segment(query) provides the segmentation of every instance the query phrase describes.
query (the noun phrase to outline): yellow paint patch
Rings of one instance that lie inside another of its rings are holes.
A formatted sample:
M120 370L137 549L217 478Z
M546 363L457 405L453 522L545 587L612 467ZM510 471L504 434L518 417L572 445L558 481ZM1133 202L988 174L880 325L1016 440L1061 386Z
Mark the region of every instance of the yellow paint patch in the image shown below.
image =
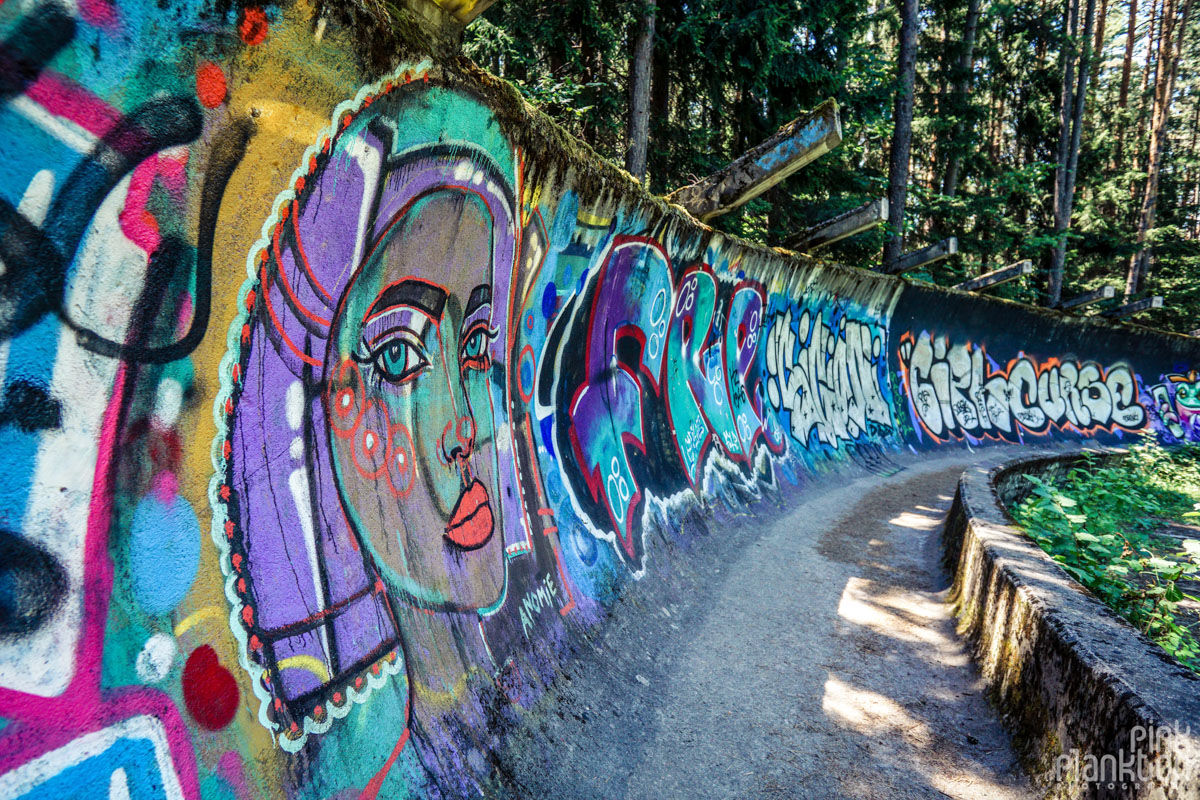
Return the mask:
M245 113L249 117L253 112L257 112L256 122L260 133L301 142L306 147L317 139L320 132L330 124L330 110L323 114L318 111L306 109L294 104L257 98L248 101Z
M577 214L578 221L587 225L602 227L607 226L611 221L611 217L605 217L592 214L581 210Z
M329 672L325 664L314 656L308 655L295 655L283 659L278 662L278 667L281 671L288 668L303 669L315 675L324 683L330 680Z
M178 638L195 626L208 619L226 620L229 612L225 609L214 605L206 606L187 616L177 624L174 630L174 636Z

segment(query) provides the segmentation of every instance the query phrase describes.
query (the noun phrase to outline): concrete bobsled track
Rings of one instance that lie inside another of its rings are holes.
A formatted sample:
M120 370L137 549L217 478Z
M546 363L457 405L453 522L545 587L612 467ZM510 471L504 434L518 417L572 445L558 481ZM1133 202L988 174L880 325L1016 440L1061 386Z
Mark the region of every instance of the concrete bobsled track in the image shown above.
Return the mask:
M695 605L730 597L712 553L734 562L787 509L818 501L821 487L954 455L981 443L1200 438L1197 340L1042 311L828 265L726 238L651 197L524 105L514 89L451 53L412 18L388 30L301 2L259 7L195 1L9 0L0 6L0 410L0 448L7 471L0 493L0 798L447 797L522 794L530 757L586 776L590 762L623 769L630 797L654 784L618 752L646 753L647 770L670 766L636 729L640 751L596 752L582 736L560 750L542 733L569 676L605 666L595 642L619 616L645 615L644 654L687 645L689 632L655 606L634 608L621 599L686 586ZM789 694L764 671L756 691L795 718L822 713L811 683ZM813 557L818 511L792 524L796 558ZM838 524L841 558L870 550L869 530L855 544L853 519ZM796 565L792 614L805 616L805 573L821 578L816 562ZM637 680L604 705L645 703ZM676 704L706 705L715 698L669 695ZM691 685L721 693L711 674Z

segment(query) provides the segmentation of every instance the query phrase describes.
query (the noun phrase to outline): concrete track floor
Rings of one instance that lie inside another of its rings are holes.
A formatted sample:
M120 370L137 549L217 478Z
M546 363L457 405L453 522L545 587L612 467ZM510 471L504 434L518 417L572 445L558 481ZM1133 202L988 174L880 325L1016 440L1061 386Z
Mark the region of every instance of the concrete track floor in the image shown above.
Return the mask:
M520 796L555 798L917 798L1003 800L1036 796L1015 756L945 603L949 579L941 566L940 528L958 477L967 465L999 455L996 448L897 460L904 469L893 476L829 477L772 519L752 521L746 534L710 525L706 539L684 553L672 552L669 577L656 580L653 573L627 592L616 613L536 712L542 723L511 739L503 760Z

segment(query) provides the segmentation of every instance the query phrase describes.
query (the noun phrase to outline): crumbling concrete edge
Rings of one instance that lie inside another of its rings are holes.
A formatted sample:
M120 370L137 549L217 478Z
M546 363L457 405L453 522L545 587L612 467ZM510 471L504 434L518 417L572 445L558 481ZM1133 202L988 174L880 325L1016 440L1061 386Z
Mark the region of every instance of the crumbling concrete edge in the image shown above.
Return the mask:
M1065 573L1041 548L1012 524L1003 502L1015 498L1022 474L1041 474L1068 469L1082 461L1085 450L1066 454L1042 451L1014 460L996 460L973 467L962 474L943 532L946 564L954 577L950 598L959 619L959 631L968 641L995 703L1005 717L1026 767L1051 798L1197 798L1200 792L1200 678L1184 668ZM1107 458L1120 457L1120 451L1093 451Z

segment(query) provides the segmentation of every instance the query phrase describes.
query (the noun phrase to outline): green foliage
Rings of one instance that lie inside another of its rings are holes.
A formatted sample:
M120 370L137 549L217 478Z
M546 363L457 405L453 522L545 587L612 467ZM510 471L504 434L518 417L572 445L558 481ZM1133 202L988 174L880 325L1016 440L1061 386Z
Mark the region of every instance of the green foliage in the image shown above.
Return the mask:
M1200 570L1200 539L1182 540L1156 535L1169 522L1194 523L1200 516L1200 448L1190 446L1172 450L1140 445L1119 466L1101 467L1093 462L1071 470L1065 477L1053 481L1026 474L1033 493L1010 510L1015 520L1063 569L1186 666L1200 673L1200 640L1196 639L1196 615L1180 613L1183 602L1200 603L1200 598L1183 590L1197 581Z
M775 244L815 223L885 194L894 96L898 21L894 3L853 0L657 0L648 161L650 189L663 194L714 172L800 114L832 96L842 106L843 144L746 206L713 221L718 228ZM958 236L961 254L912 277L946 285L1029 257L1040 273L994 291L999 297L1044 303L1049 258L1056 243L1052 210L1062 74L1059 59L1064 41L1062 3L982 0L974 48L964 69L968 0L921 0L911 175L905 223L906 249L915 249L951 235ZM623 161L632 39L642 0L501 0L467 28L463 46L469 56L517 85L526 96L609 159ZM1064 295L1068 297L1109 283L1122 288L1129 259L1137 249L1137 225L1148 154L1150 101L1157 66L1150 56L1149 0L1140 3L1127 98L1119 98L1130 0L1110 0L1095 77L1089 85L1071 232L1068 237ZM1183 332L1200 325L1200 22L1190 23L1175 92L1154 231L1154 263L1142 295L1165 294L1168 306L1146 321ZM885 232L881 226L820 251L830 259L865 268L877 267ZM961 165L954 193L946 194L945 178L951 162Z

